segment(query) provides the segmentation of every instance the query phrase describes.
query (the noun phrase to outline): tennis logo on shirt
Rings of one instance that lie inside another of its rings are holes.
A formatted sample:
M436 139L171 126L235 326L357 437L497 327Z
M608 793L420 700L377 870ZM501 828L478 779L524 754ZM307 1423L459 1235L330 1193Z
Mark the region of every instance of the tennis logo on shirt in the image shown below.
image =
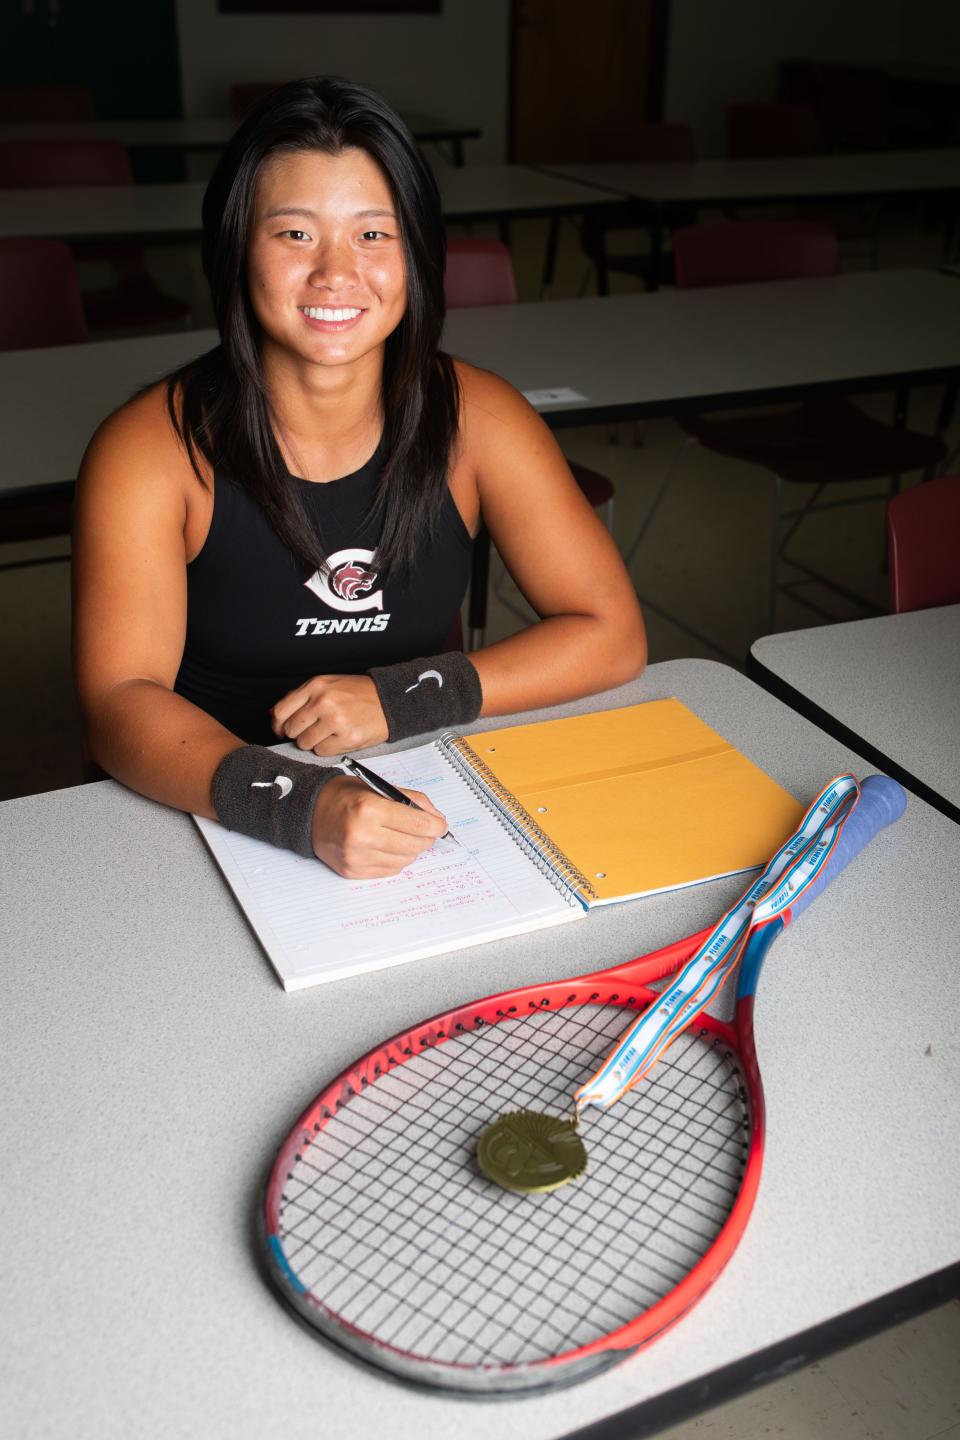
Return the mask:
M343 614L383 608L383 589L373 590L378 578L378 572L371 567L375 552L368 549L349 547L328 556L328 573L324 577L318 570L304 584L329 607Z

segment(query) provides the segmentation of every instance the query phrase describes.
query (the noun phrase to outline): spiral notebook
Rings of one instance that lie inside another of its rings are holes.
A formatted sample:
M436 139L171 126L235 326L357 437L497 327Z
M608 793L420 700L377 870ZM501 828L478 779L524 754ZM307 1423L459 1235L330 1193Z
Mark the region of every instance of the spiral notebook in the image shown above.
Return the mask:
M196 816L199 828L287 991L583 918L592 908L714 879L763 865L795 827L802 808L795 799L678 700L670 700L461 736L450 733L429 744L370 761L372 768L395 785L424 791L445 815L455 840L441 841L397 876L379 880L347 881L318 862L293 855Z

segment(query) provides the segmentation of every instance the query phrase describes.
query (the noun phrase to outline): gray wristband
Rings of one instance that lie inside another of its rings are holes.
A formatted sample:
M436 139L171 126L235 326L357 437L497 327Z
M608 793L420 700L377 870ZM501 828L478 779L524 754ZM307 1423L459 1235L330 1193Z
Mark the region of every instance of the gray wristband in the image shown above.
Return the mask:
M437 656L402 662L391 666L371 668L368 672L374 682L388 726L388 741L394 741L422 734L432 730L465 724L477 718L482 704L482 691L477 671L466 655L457 650Z
M213 777L212 800L219 821L227 828L293 851L306 858L315 858L312 840L312 819L316 797L330 780L342 774L339 768L323 766L278 755L266 747L250 745L233 751L222 760Z

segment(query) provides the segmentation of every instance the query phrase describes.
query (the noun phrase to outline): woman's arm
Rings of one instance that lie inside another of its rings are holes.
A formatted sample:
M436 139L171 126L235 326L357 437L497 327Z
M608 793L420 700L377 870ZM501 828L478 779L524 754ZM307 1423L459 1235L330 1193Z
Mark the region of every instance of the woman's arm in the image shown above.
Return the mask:
M224 757L245 743L209 715L173 691L186 634L186 564L190 531L208 525L210 500L195 477L167 415L163 387L155 387L106 421L89 446L78 483L74 525L73 628L75 679L92 757L109 773L138 792L179 809L217 819L210 793L214 774ZM317 799L313 827L315 852L335 868L352 876L394 873L445 831L446 823L424 797L416 797L425 810L403 807L374 795L358 782L341 776L326 786Z
M200 489L176 440L157 387L110 417L94 436L82 463L75 502L73 573L73 639L75 678L92 757L108 772L142 794L212 818L209 779L222 757L241 743L212 718L172 692L182 654L186 623L186 539L190 484Z
M463 450L456 482L464 499L454 493L464 511L474 482L482 516L511 576L541 620L535 625L470 655L483 685L483 715L497 715L566 701L625 683L640 674L646 662L646 637L638 600L613 540L581 492L549 428L523 397L498 376L459 364L463 394Z

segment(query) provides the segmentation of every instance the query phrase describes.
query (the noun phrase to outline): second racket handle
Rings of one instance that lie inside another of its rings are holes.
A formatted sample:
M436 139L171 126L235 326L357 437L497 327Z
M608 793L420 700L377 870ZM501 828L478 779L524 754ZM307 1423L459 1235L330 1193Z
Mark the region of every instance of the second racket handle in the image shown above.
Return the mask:
M791 907L791 917L794 921L845 868L850 862L882 829L898 820L905 811L907 800L906 792L900 784L889 777L874 774L866 777L862 783L860 797L845 823L835 850L820 875Z

